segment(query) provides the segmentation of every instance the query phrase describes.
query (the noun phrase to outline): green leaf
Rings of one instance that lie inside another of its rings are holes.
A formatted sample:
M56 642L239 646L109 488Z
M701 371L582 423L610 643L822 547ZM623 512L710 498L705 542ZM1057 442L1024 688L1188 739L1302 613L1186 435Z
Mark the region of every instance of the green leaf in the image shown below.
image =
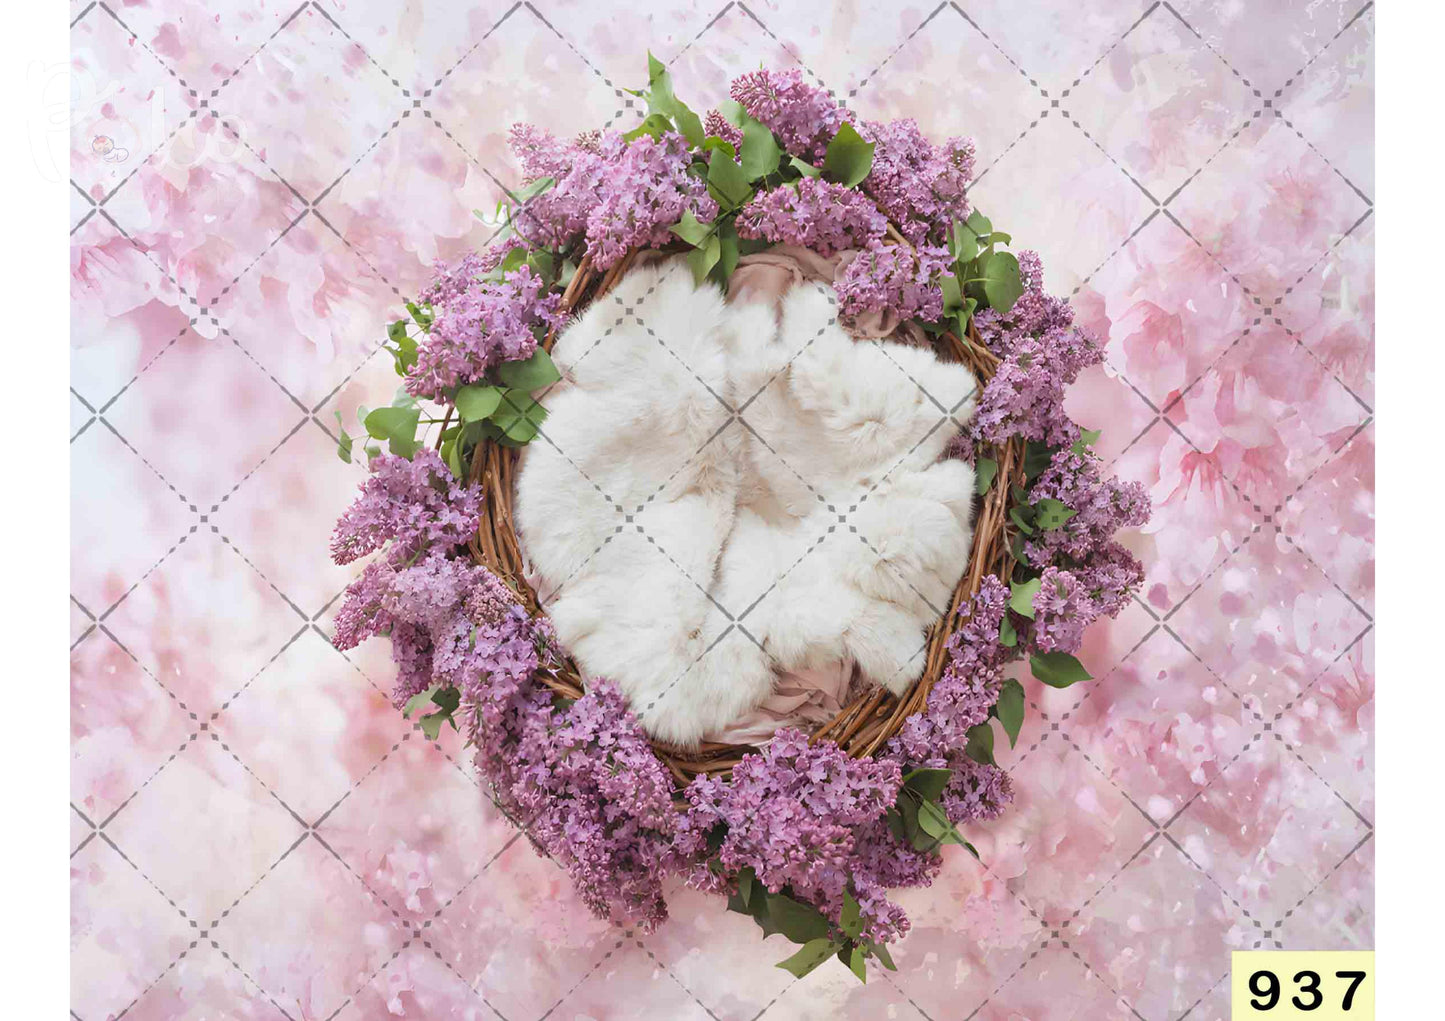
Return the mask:
M649 52L648 58L649 74L649 88L648 92L649 112L661 114L670 118L692 147L700 146L705 135L701 120L687 105L677 98L673 92L670 76L664 65Z
M796 977L802 978L821 965L839 949L839 945L827 937L819 937L805 943L801 949L786 959L778 963L777 967L787 970Z
M903 777L903 786L918 795L922 800L937 800L942 794L952 776L951 770L940 768L921 768L912 770Z
M694 247L698 247L714 232L715 224L699 222L693 212L689 210L684 212L681 220L670 228L673 233Z
M845 934L856 939L861 934L863 926L860 906L850 889L845 887L843 905L840 913L839 926Z
M457 392L454 404L463 421L482 421L492 415L500 404L503 392L499 387L491 386L470 385L461 387Z
M983 290L991 308L1001 313L1007 313L1024 290L1017 258L1010 252L992 252L980 256L980 269L983 280Z
M1023 466L1026 479L1031 481L1048 468L1056 451L1056 449L1040 441L1027 441Z
M739 238L734 224L731 220L722 224L717 235L719 243L720 253L718 262L713 271L713 276L725 288L739 260Z
M852 126L845 122L828 145L824 159L823 172L830 179L851 187L858 185L867 177L872 165L875 144L864 141Z
M745 867L738 873L738 893L743 907L749 907L756 882L755 872L752 867Z
M975 761L986 764L994 764L994 736L990 722L986 721L969 729L967 733L966 755ZM920 816L920 825L924 825L922 810Z
M777 170L782 152L770 130L764 125L749 117L742 126L741 168L748 181L756 181Z
M1009 517L1025 535L1032 536L1036 533L1031 521L1033 513L1031 507L1015 505L1009 509Z
M1092 679L1090 675L1076 658L1068 653L1057 652L1037 653L1031 656L1030 665L1034 676L1047 685L1057 688L1066 688L1077 682Z
M993 458L979 457L975 466L976 477L975 484L975 490L978 495L984 495L990 490L997 475L999 467L998 463Z
M965 222L968 228L978 237L986 237L992 233L992 225L988 218L982 214L980 210L975 209L969 216Z
M748 115L742 104L732 99L727 99L718 103L716 108L725 121L736 127L741 128Z
M645 135L657 138L673 130L673 124L669 118L659 113L655 113L647 116L638 126L623 134L623 139L629 143Z
M498 376L505 385L520 391L531 392L552 384L561 379L561 374L545 349L538 347L530 357L524 360L504 362L498 367Z
M1004 647L1011 648L1016 646L1018 638L1017 632L1006 612L1000 620L1000 627L999 636L1000 642Z
M1023 687L1017 680L1010 678L1005 680L1001 688L999 698L995 708L997 716L1009 739L1010 747L1014 747L1021 729L1025 713L1025 699Z
M918 813L918 821L925 831L937 830L928 834L939 843L955 843L972 851L972 847L941 807L936 801L923 801L923 806Z
M709 157L707 178L711 195L726 209L732 209L741 206L752 195L752 188L743 170L735 161L719 150L714 150Z
M957 277L951 273L942 275L939 279L939 284L943 299L943 313L952 314L963 308L964 302L960 284Z
M393 358L395 371L398 376L404 376L417 359L417 341L408 335L405 320L397 320L388 325L388 340L392 346L386 346Z
M1082 457L1090 446L1091 447L1101 436L1101 430L1081 430L1080 437L1072 446L1072 452Z
M337 410L334 414L338 424L339 437L337 450L338 458L347 463L352 463L352 455L353 439L345 430L341 413Z
M1053 498L1045 498L1034 503L1032 507L1035 512L1035 522L1038 528L1045 531L1061 527L1077 513L1062 502Z
M712 235L702 246L695 248L687 256L687 261L693 272L695 283L700 284L707 279L714 266L718 264L721 257L721 242L717 235Z
M379 440L387 440L389 449L394 455L411 458L419 447L415 437L420 418L420 408L393 407L375 409L367 415L364 422L368 435Z
M838 951L839 959L846 965L861 982L866 984L866 964L863 953L854 945L849 944Z
M788 164L802 176L807 177L816 177L822 174L822 170L804 161L797 157L792 157Z
M800 902L785 894L768 892L765 900L767 917L773 931L780 933L795 943L805 943L818 938L827 936L830 928L827 920L816 908Z
M403 718L410 718L413 713L432 704L432 699L441 688L440 684L432 686L408 699L403 708Z
M1038 577L1025 582L1010 582L1011 592L1009 603L1009 608L1023 616L1033 620L1035 613L1033 601L1041 586L1041 581Z
M979 238L964 221L954 221L951 229L948 248L951 256L956 262L967 263L976 258L979 252Z
M703 140L701 148L704 153L709 153L714 150L725 152L731 158L737 159L737 150L732 142L717 136L709 136Z
M502 431L498 441L511 440L513 445L525 444L536 436L538 427L546 417L545 409L525 392L515 389L504 390L500 405L488 420Z
M887 970L898 971L885 944L879 943L872 940L863 940L862 945L869 955L878 959Z
M516 200L520 203L525 203L546 192L556 184L556 178L549 176L544 176L529 182L514 193Z

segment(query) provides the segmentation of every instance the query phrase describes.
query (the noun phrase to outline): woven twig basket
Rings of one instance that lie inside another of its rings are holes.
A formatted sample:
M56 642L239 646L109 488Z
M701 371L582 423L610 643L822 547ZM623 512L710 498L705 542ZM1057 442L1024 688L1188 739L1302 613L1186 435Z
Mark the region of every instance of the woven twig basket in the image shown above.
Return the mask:
M814 734L814 740L831 739L853 757L869 756L899 731L905 720L925 706L929 692L946 667L948 639L961 624L958 608L978 590L985 576L992 573L1007 582L1013 561L1009 548L1008 501L1013 483L1023 481L1022 441L1012 440L1003 448L991 452L999 466L995 482L976 507L973 542L968 566L952 595L946 614L930 628L925 667L918 681L900 698L879 688L858 695ZM513 518L514 486L519 450L484 441L478 444L469 470L473 481L481 484L486 495L478 534L469 545L473 558L496 574L515 591L530 614L543 615L535 593L526 580ZM726 775L754 746L710 743L687 749L654 740L655 751L682 784L699 774ZM590 256L584 259L565 290L562 300L563 311L578 312L610 291L628 269L636 252L631 252L605 273L594 270ZM966 340L945 332L934 341L938 357L965 364L975 375L980 389L993 377L1000 360L983 345L971 320ZM543 682L566 698L577 699L585 693L578 668L569 658L555 671L542 673ZM555 330L543 342L549 351L555 340Z

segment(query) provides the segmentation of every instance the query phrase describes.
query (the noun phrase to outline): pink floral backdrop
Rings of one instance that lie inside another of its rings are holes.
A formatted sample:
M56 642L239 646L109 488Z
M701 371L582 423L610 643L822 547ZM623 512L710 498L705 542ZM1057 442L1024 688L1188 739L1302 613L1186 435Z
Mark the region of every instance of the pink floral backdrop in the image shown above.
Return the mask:
M1373 5L1325 0L1280 3L1068 1L838 4L569 2L72 0L72 1018L768 1018L1226 1018L1230 949L1373 946ZM797 65L865 117L914 116L931 135L973 134L980 154L975 201L1046 261L1051 289L1073 294L1082 320L1107 339L1107 364L1082 378L1070 402L1118 473L1150 487L1155 520L1130 540L1150 572L1141 597L1083 651L1097 681L1057 692L1026 681L1032 708L1017 748L1000 755L1020 793L1010 813L971 834L985 865L952 848L940 883L902 897L915 929L867 985L829 966L799 981L771 965L786 953L716 901L679 889L670 921L648 938L599 923L482 794L455 734L430 745L388 705L389 660L380 646L343 656L329 644L330 615L348 574L326 559L326 537L361 471L335 458L336 415L387 402L395 386L382 325L438 259L485 243L495 202L516 176L503 136L513 120L535 120L559 132L635 124L648 47L697 109L714 104L740 70Z

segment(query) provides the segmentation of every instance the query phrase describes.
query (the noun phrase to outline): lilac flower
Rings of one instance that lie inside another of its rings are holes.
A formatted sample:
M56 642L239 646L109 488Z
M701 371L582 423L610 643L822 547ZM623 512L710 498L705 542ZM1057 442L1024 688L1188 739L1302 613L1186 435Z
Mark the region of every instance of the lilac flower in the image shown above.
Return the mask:
M966 748L968 729L987 720L990 709L998 699L1008 649L1001 647L997 638L1009 596L1008 589L992 574L984 578L979 590L959 612L965 621L948 640L948 661L939 680L932 687L924 710L907 719L889 745L896 754L917 765L937 756Z
M693 157L683 136L669 132L658 139L645 135L629 143L614 133L602 139L602 170L598 188L601 197L588 215L586 229L588 247L599 270L612 266L631 248L664 246L674 239L669 228L690 211L700 222L711 222L719 210L701 177L688 172Z
M890 245L874 240L844 267L835 280L840 310L845 316L853 318L876 311L892 312L902 319L915 318L934 322L941 317L943 306L942 291L935 281L951 261L945 248L927 245L911 248L905 245Z
M866 247L871 241L882 239L888 223L870 200L853 189L815 177L804 177L793 187L786 186L758 193L740 212L736 222L740 237L801 246L826 256L845 249Z
M941 147L935 146L924 136L913 119L907 118L889 122L866 122L859 134L876 144L871 170L860 187L877 201L879 207L909 241L917 246L929 241L940 243L946 240L953 221L966 219L970 209L965 192L974 168L974 144L971 139L951 138Z
M382 548L389 540L392 544L390 559L394 563L413 558L430 546L452 547L468 541L480 523L482 494L479 487L458 481L433 450L421 449L411 460L393 455L381 455L368 464L371 472L356 499L335 525L331 542L331 556L341 566Z
M732 124L716 109L708 111L704 118L704 130L706 135L720 138L734 146L735 152L741 147L743 136L741 130Z
M490 369L501 362L529 358L537 348L539 334L563 324L559 294L547 294L545 281L526 265L506 274L502 281L478 279L470 273L479 266L479 257L473 255L442 271L422 299L431 303L437 315L426 337L419 343L416 362L409 371L404 385L412 395L444 402L458 386L480 383Z
M843 110L827 92L803 83L801 70L790 69L785 71L760 70L743 74L731 83L730 96L743 106L749 115L770 129L786 151L809 162L821 161L827 146L844 121Z
M669 228L690 211L701 222L710 222L718 211L703 179L689 172L693 157L684 138L672 131L656 139L646 134L630 142L614 131L564 147L544 132L529 128L513 132L513 145L529 177L554 176L554 186L529 200L512 218L518 233L535 247L561 250L583 235L597 269L610 268L632 247L659 247L674 240Z
M1105 546L1119 530L1142 526L1148 519L1151 509L1147 491L1141 482L1125 482L1101 476L1099 459L1090 452L1076 453L1070 448L1057 451L1029 490L1031 502L1049 498L1058 500L1076 513L1060 527L1043 532L1025 544L1025 553L1030 563L1041 566L1061 556L1080 561Z
M1051 564L1043 572L1040 578L1041 585L1033 600L1035 616L1031 632L1031 645L1040 652L1062 651L1071 653L1077 651L1082 644L1084 630L1098 617L1099 609L1079 579L1069 572Z
M679 815L673 802L672 778L655 754L620 692L606 681L593 681L587 694L565 710L553 705L535 705L519 722L508 794L513 807L530 820L526 828L535 845L567 868L586 903L601 917L649 931L667 917L661 881L677 864L673 843Z
M844 891L853 873L854 829L876 822L895 801L901 781L898 763L887 759L853 759L831 742L810 743L803 732L788 727L776 733L766 750L743 758L726 784L701 775L686 790L695 828L705 830L720 822L727 827L718 855L721 865L731 873L748 866L771 892L787 888L792 896L812 904L836 921L842 907Z
M1054 446L1071 446L1080 432L1063 409L1064 390L1084 368L1102 360L1102 348L1090 333L1078 328L1055 326L1036 336L1005 324L992 310L984 310L974 317L983 341L1003 358L994 375L981 394L969 431L973 440L1003 443L1012 435Z

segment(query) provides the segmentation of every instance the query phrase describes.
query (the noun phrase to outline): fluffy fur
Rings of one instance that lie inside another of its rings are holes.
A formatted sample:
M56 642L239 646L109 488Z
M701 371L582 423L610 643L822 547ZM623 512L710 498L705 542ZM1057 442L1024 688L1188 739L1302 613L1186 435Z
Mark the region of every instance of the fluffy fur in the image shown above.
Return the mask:
M973 471L962 461L937 459L972 409L973 378L965 368L938 362L928 351L890 342L856 342L837 325L833 292L817 284L797 287L785 297L780 314L761 304L726 305L715 286L695 287L686 264L678 260L635 271L562 334L553 353L568 382L548 397L551 417L522 460L516 509L519 531L559 637L589 676L608 676L622 688L649 734L684 745L723 728L768 696L777 672L852 660L866 679L901 693L921 672L925 628L942 613L969 553Z

